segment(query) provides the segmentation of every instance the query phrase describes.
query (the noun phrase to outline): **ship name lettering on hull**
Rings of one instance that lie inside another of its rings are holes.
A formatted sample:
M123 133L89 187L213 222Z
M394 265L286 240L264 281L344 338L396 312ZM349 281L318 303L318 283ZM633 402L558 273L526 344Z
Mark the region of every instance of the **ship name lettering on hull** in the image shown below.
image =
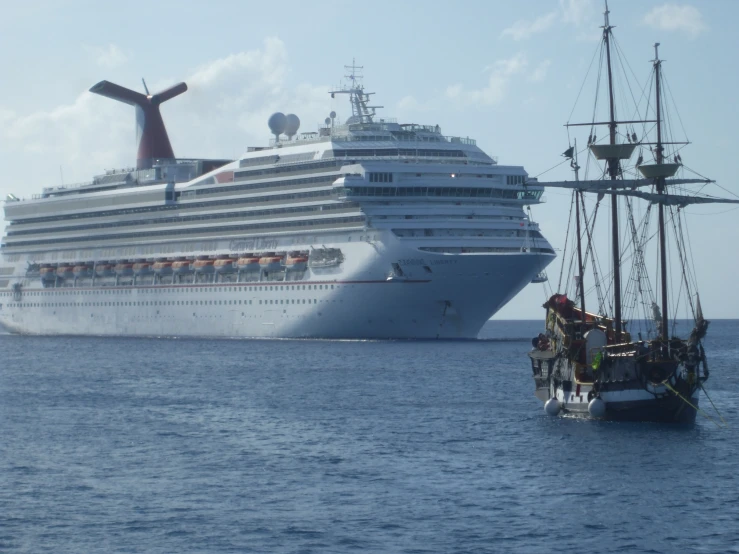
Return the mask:
M229 242L229 249L233 251L249 250L270 249L278 248L278 239L236 239Z

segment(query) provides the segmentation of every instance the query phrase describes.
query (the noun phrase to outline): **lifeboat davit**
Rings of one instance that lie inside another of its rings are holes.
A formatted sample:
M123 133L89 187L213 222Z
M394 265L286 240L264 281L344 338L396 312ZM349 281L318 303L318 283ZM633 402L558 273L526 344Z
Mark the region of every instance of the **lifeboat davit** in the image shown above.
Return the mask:
M165 261L160 261L153 264L152 268L155 273L159 275L169 275L173 273L173 262Z
M196 260L192 265L193 270L197 273L203 274L210 273L214 273L214 260Z
M186 274L190 273L192 270L191 265L191 261L186 260L173 261L171 268L172 268L172 272L179 275Z
M238 259L236 264L239 270L248 272L251 271L258 271L260 268L260 258L247 256L248 257L242 257Z
M282 256L264 256L259 259L260 266L263 270L267 270L274 271L280 269L281 267Z
M138 262L133 264L133 271L135 275L139 276L148 275L153 272L152 268L152 264L149 262Z
M236 260L228 258L215 260L214 266L214 270L218 273L231 273L236 271Z
M56 281L56 268L49 266L41 267L39 271L42 281Z
M304 271L307 267L308 257L306 256L288 256L285 266L288 271Z
M95 268L95 272L97 276L102 277L109 277L114 275L114 267L112 264L103 263L99 264L96 264Z
M73 278L74 274L74 267L72 266L62 265L57 268L56 272L58 277L65 279Z
M134 272L133 268L133 264L129 263L119 263L114 266L114 271L117 276L121 277L125 277L132 276Z
M92 267L88 265L78 265L73 267L73 273L76 278L86 278L91 277L92 273Z

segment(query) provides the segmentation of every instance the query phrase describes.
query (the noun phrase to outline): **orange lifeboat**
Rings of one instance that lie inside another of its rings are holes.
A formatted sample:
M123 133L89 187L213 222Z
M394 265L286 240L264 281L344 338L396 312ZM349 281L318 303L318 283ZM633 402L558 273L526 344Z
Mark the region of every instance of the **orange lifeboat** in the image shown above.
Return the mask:
M133 276L133 264L129 263L119 263L114 266L114 271L116 275L120 277L123 276Z
M56 272L58 277L65 279L74 277L74 266L62 265L57 268Z
M197 273L203 274L208 273L214 273L214 260L196 260L192 265L193 270Z
M307 267L308 257L306 256L288 256L285 266L288 271L304 271Z
M168 275L172 274L173 270L173 262L165 261L159 261L154 263L152 267L153 271L159 275Z
M114 267L112 264L104 263L100 263L95 265L95 272L97 276L102 277L109 277L114 275Z
M42 281L56 281L56 268L52 266L45 266L41 267L39 271Z
M246 256L238 259L236 264L239 270L248 272L253 271L258 271L260 267L260 258L252 256Z
M281 267L282 256L264 256L259 259L259 263L261 268L265 270L270 270L272 271L280 269Z
M78 265L73 267L73 273L76 278L86 278L91 277L92 273L92 267L88 265Z
M191 264L190 260L180 260L172 262L172 269L173 273L180 275L189 273L192 271Z
M214 265L214 270L218 273L233 273L236 269L236 260L229 258L216 259Z
M149 262L138 262L133 264L133 271L135 275L139 276L148 275L152 273L152 264Z

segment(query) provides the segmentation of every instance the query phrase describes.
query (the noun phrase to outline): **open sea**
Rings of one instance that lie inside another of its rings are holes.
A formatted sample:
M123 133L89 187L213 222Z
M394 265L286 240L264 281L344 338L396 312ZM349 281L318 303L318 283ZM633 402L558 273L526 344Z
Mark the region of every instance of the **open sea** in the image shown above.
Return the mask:
M336 553L553 553L739 553L739 319L712 322L705 345L712 374L706 389L725 420L725 427L704 395L700 406L712 420L699 416L695 426L614 423L548 417L536 397L527 352L542 322L494 321L487 324L477 342L410 341L214 340L0 337L0 552L7 553L219 553L223 552Z

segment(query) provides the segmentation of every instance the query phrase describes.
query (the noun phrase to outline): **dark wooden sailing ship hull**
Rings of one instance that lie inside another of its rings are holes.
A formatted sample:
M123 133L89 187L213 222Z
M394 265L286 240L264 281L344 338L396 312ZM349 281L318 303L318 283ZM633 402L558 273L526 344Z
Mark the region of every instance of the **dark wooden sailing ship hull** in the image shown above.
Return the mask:
M675 396L619 402L606 402L606 411L604 416L598 419L609 421L671 423L691 424L695 422L697 411L681 399ZM562 409L562 413L591 418L588 409L588 402L581 403L568 403ZM690 399L691 404L697 407L698 399L695 397Z
M557 399L557 412L592 418L589 408L590 402L597 397L604 403L604 413L596 418L613 421L631 421L671 423L691 423L695 422L700 380L696 373L697 366L691 364L689 369L681 362L675 360L653 361L641 354L633 356L620 356L604 360L598 371L594 371L565 356L557 356L552 351L535 349L529 353L536 388L535 395L545 403L551 398ZM636 344L636 350L641 351L641 344Z

